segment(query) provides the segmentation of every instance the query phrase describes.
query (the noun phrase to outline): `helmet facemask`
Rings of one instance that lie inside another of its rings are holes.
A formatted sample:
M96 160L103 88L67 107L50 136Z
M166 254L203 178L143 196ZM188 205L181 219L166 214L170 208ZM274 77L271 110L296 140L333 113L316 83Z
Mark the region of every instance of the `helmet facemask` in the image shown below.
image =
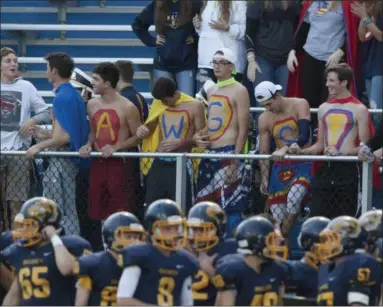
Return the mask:
M288 257L288 248L285 244L285 241L283 237L276 232L271 232L266 236L265 241L265 247L262 252L263 256L267 258L275 260L286 261Z
M164 250L171 251L182 249L186 246L186 224L184 219L180 216L172 216L165 220L158 220L153 223L152 228L152 232L151 236L152 244Z
M15 241L20 240L22 245L26 247L34 246L42 241L42 237L41 230L42 230L38 222L33 219L29 218L24 218L24 215L19 213L15 216L14 224L13 237Z
M111 245L110 249L116 252L118 252L127 246L132 244L136 244L145 241L146 236L145 235L145 231L143 227L139 224L131 224L128 226L121 226L116 229L114 235L114 239Z
M327 229L322 231L319 236L320 242L315 244L314 247L315 255L317 255L321 263L325 263L333 258L338 256L342 254L343 248L340 235L337 232Z
M218 244L219 240L218 232L216 226L211 222L205 222L195 218L192 218L187 221L187 239L189 247L194 251L199 251L197 252L205 251L209 250Z

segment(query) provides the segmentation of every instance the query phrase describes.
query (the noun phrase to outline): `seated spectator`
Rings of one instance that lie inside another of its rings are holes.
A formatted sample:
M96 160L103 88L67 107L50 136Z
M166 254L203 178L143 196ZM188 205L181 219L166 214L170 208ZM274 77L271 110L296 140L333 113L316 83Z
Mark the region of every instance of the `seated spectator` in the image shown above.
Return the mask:
M352 93L356 96L356 90L355 81L358 77L357 65L358 53L358 43L356 30L358 21L357 17L351 13L351 1L304 1L299 20L299 26L296 33L293 47L289 54L287 65L290 72L289 79L289 86L287 95L291 97L301 97L307 100L311 108L318 108L328 97L328 93L324 76L325 69L345 60L352 67L355 74L351 88ZM313 113L311 122L312 132L317 128L317 115Z
M364 43L366 60L364 66L364 71L365 85L370 107L372 109L382 109L383 93L383 5L382 1L366 1L362 4L356 1L352 6L351 9L354 14L361 19L359 24L358 33L360 41ZM376 125L377 125L381 116L380 113L372 116Z
M121 60L116 62L116 64L119 70L120 74L118 85L118 89L121 95L133 103L139 111L141 124L145 122L148 116L149 108L144 98L136 89L133 85L134 70L132 61L125 61Z
M141 41L148 47L156 47L156 54L154 60L154 77L155 81L162 77L173 78L177 83L178 88L187 95L194 96L195 92L195 75L197 64L197 36L194 29L192 21L193 17L200 12L201 6L201 1L183 0L161 1L152 0L141 13L137 15L132 25L133 30ZM153 23L156 27L157 37L153 37L148 30Z
M24 80L18 76L18 59L13 49L5 47L1 48L1 102L0 106L1 110L1 150L26 150L31 144L31 136L35 126L41 124L49 124L51 120L50 113L47 106L35 87L28 81ZM0 217L0 220L4 220L6 230L10 228L9 221L13 221L14 217L20 210L21 204L29 198L30 186L30 178L31 162L26 160L20 156L13 156L1 155L1 182L5 185L0 188L5 192L4 201L1 205L4 216Z
M194 26L199 36L198 51L198 64L197 87L197 92L201 89L205 81L209 79L217 81L214 75L213 68L211 65L211 60L216 50L222 47L229 48L233 51L236 57L236 64L235 62L236 72L235 77L237 81L241 82L244 71L245 61L245 46L244 42L246 26L246 1L236 1L232 0L226 1L208 1L204 0L200 14L194 15L193 22Z
M78 151L81 146L86 143L89 132L89 125L86 116L86 107L84 101L76 89L71 85L70 80L74 67L73 59L65 53L51 53L46 56L48 80L53 84L56 96L53 101L53 131L51 132L36 126L34 133L35 138L44 140L29 148L26 153L27 158L32 158L40 152L46 149L53 149L57 151ZM80 229L76 206L76 178L80 166L89 162L74 158L51 157L49 160L49 167L45 172L43 182L44 196L55 201L63 212L62 224L66 234L79 235Z

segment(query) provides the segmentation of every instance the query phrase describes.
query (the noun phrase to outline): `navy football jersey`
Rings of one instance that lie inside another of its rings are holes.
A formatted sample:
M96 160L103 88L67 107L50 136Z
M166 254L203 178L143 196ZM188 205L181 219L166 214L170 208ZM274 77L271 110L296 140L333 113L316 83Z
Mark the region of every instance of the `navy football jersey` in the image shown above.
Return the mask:
M375 305L380 295L380 276L381 274L379 265L373 257L366 253L356 253L352 255L345 256L340 263L336 265L332 263L324 264L319 267L318 274L318 289L317 304L324 306L344 306L348 305L347 297L349 292L355 292L364 294L369 296L369 305Z
M147 243L143 243L124 247L119 258L119 263L122 267L137 266L141 269L141 275L136 290L134 294L134 298L148 304L174 306L179 306L181 303L181 297L182 289L185 279L192 276L198 272L199 264L195 256L185 250L179 250L171 252L171 255L167 257L151 244Z
M194 304L196 306L211 306L215 304L217 290L211 282L209 277L207 273L200 269L197 274L193 276L193 284L192 284ZM228 239L220 242L206 253L210 256L217 254L214 265L223 257L229 254L235 254L237 251L237 244L235 239Z
M2 251L12 244L13 244L12 232L10 231L6 231L8 232L2 232L0 236L0 264L2 264L3 263L5 259L3 261ZM1 305L3 300L4 300L6 293L5 289L3 289L0 285L0 305Z
M80 277L78 283L82 286L88 288L91 292L88 304L90 306L116 306L117 300L117 293L118 283L122 273L122 268L118 266L117 261L110 252L104 251L83 256L77 259L75 267L75 274Z
M286 266L287 270L286 292L294 292L298 296L313 298L317 298L317 269L304 261L304 257L300 260L288 260L283 264Z
M383 239L381 238L377 240L375 247L375 249L372 254L376 260L380 263L382 263L383 259Z
M236 298L235 302L236 306L274 306L279 305L279 293L280 287L284 285L286 278L285 268L278 261L269 261L261 266L261 272L258 273L246 264L244 256L238 254L236 255L229 255L225 257L217 264L216 271L213 281L214 285L219 291L232 290L236 290Z
M53 246L50 242L41 246L24 247L18 243L14 243L2 252L7 263L13 266L22 291L22 297L19 305L30 306L68 306L74 304L75 290L75 278L71 276L67 277L61 274L56 265ZM90 244L83 238L76 236L63 236L61 238L68 251L76 257L78 257L91 250Z

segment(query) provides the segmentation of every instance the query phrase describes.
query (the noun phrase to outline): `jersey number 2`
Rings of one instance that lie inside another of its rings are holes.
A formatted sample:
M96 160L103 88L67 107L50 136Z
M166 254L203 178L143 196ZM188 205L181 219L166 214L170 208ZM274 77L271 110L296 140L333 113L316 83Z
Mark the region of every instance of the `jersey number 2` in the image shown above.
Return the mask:
M196 281L192 284L193 295L193 299L196 300L207 300L208 298L208 294L209 293L200 291L204 289L209 285L209 277L205 271L199 270L197 275L195 277Z
M33 297L38 298L48 298L50 295L50 284L47 278L41 278L41 274L45 274L48 273L48 267L44 266L40 266L36 267L31 268L27 267L22 268L19 272L19 281L22 291L23 299L28 300Z
M159 285L157 297L157 301L158 305L163 306L173 306L173 301L174 303L173 296L173 291L175 286L175 282L173 278L171 277L162 277L159 282Z

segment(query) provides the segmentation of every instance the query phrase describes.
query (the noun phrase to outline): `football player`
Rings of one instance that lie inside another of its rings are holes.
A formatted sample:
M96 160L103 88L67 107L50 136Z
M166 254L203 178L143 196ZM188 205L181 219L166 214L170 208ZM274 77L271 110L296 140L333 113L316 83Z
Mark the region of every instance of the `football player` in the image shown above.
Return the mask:
M187 235L189 248L198 258L201 267L197 275L193 276L193 282L192 286L193 292L194 305L199 306L210 306L214 305L217 291L213 284L209 281L214 277L215 271L215 265L219 259L228 254L235 254L237 249L237 244L235 239L225 239L226 219L225 211L216 203L208 201L204 201L193 206L189 212L187 223Z
M76 262L74 270L74 274L80 277L77 286L76 301L75 306L115 306L117 303L117 286L122 273L122 268L117 264L118 254L122 249L128 245L144 241L145 237L145 231L137 217L130 213L126 212L117 212L108 217L103 224L102 235L105 251L87 255L80 257Z
M123 249L119 258L120 264L124 269L118 286L117 297L118 305L135 305L150 304L164 306L168 306L193 305L192 284L192 276L198 272L199 267L198 260L190 253L184 249L186 244L186 222L180 208L173 200L161 199L150 204L144 216L144 224L149 236L151 242L147 243L131 245Z
M320 234L320 243L316 244L316 247L321 263L318 270L318 289L317 304L328 306L343 306L356 304L361 305L377 305L380 294L380 269L378 264L372 256L366 253L356 253L355 251L360 247L361 233L361 228L357 219L347 216L341 216L332 220Z
M226 255L217 265L213 283L219 291L217 297L215 306L272 306L281 305L284 292L284 288L283 284L286 279L285 270L279 262L273 260L286 260L288 253L287 247L281 244L283 240L276 233L273 226L265 217L255 216L245 220L238 226L237 230L236 239L238 247L237 252L242 255Z
M365 235L365 247L367 252L374 256L377 261L381 263L383 258L382 251L383 230L382 219L382 210L373 210L365 213L359 218L359 222Z
M319 243L320 233L327 226L330 221L328 218L322 217L311 217L304 222L298 236L298 245L305 253L301 260L287 260L285 264L287 268L287 277L286 292L294 292L297 296L301 296L311 298L317 298L317 271L320 264L319 258L316 252L315 244Z
M80 256L85 252L89 252L91 248L87 241L77 236L59 236L61 214L57 205L54 201L43 197L35 197L25 202L22 206L20 212L15 218L16 227L13 232L14 239L18 240L3 251L2 256L15 270L16 276L9 291L4 300L3 305L25 305L29 306L36 305L44 306L73 305L75 294L75 281L73 277L68 276L73 266L76 257Z

